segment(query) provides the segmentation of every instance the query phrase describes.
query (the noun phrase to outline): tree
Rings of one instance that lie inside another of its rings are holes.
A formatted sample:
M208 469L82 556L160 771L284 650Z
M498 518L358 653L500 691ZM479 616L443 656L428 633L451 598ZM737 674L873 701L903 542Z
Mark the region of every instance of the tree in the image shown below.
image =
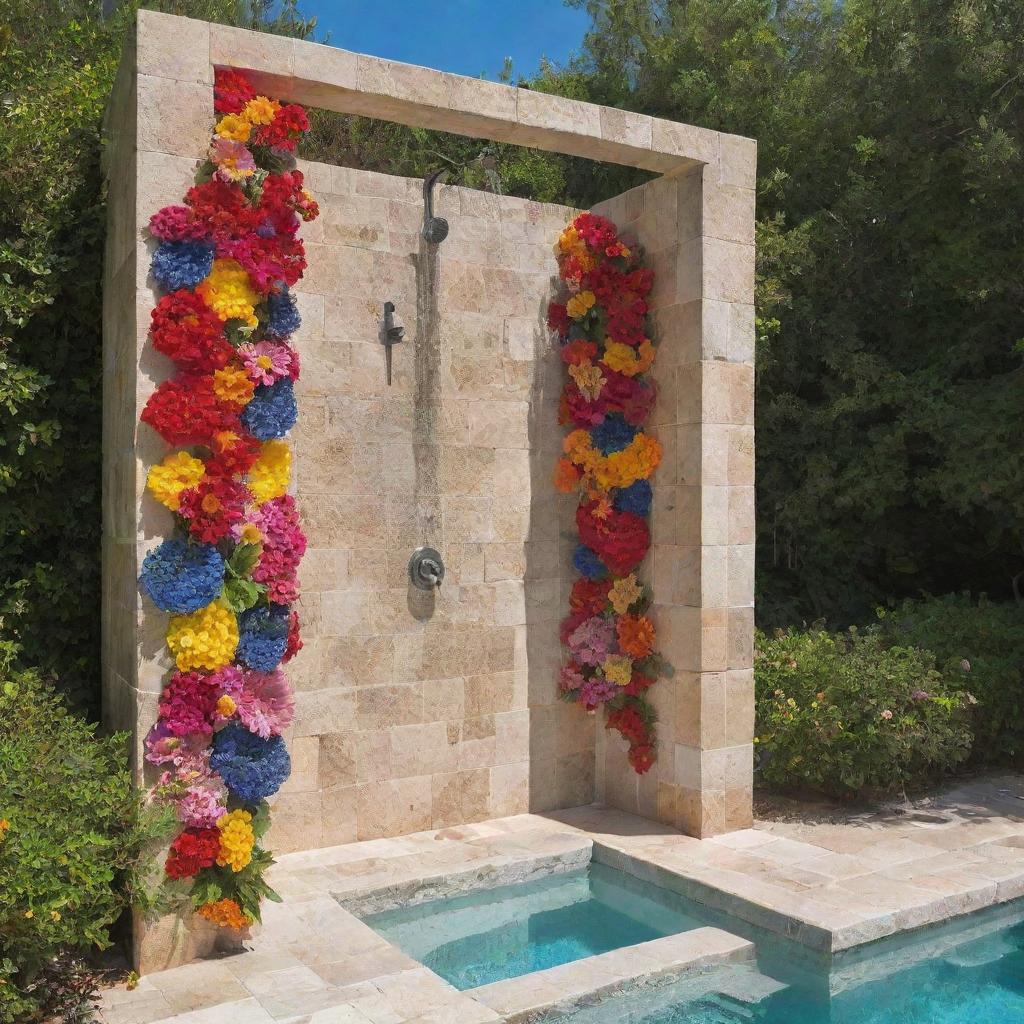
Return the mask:
M1024 7L1014 0L589 0L593 28L575 65L545 77L545 88L601 102L750 136L759 141L758 210L758 600L762 625L826 616L841 623L862 619L874 603L902 595L970 589L1007 599L1024 571L1024 470L1014 423L1024 400L1020 316L1024 287L1024 164L1021 150L1024 125ZM604 196L617 189L614 175L597 183ZM567 186L589 195L570 169Z

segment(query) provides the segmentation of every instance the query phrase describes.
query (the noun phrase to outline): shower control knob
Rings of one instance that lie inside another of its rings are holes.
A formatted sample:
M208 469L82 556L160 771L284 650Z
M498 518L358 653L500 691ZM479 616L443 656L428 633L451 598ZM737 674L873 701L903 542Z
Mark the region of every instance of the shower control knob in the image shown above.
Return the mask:
M415 550L410 558L409 567L410 578L413 585L422 590L432 590L441 586L445 574L445 568L441 555L437 550L430 547L420 547Z

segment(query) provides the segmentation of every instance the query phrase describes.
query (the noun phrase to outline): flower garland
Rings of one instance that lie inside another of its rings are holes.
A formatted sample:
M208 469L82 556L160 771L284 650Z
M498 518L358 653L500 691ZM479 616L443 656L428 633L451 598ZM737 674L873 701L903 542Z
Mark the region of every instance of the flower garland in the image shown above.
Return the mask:
M575 518L580 541L572 561L580 575L571 589L569 616L561 623L560 635L571 656L559 674L560 695L592 712L602 705L607 706L606 727L618 731L629 743L628 760L638 775L647 772L655 760L655 711L644 695L657 678L673 671L655 651L655 630L646 613L651 603L650 590L641 583L636 572L650 545L649 517L653 492L648 481L663 455L659 442L642 429L656 399L654 385L643 378L655 359L655 348L646 335L647 298L653 283L653 273L642 266L608 219L584 212L561 233L556 248L560 277L568 289L568 299L549 304L548 326L558 337L567 374L560 402L559 423L575 427L563 441L565 455L557 464L555 484L561 492L581 495Z
M176 666L160 697L157 722L146 738L146 760L163 768L152 795L174 807L183 829L172 844L164 868L168 880L188 882L192 905L202 918L238 930L259 919L262 897L277 898L262 878L273 858L259 844L269 824L267 802L289 776L290 759L281 734L293 718L293 694L279 667L301 649L297 614L288 607L298 598L296 570L307 545L294 501L288 494L292 454L283 438L297 420L293 384L299 374L299 357L287 339L301 324L290 290L307 266L297 228L319 213L290 154L309 123L302 108L258 96L244 75L230 70L217 72L213 98L218 120L208 155L182 205L168 206L151 216L149 232L158 243L152 259L151 276L165 292L152 312L150 339L154 348L174 361L178 372L153 392L140 418L175 449L149 470L147 486L152 498L176 514L176 532L144 558L139 586L157 608L171 614L166 640Z

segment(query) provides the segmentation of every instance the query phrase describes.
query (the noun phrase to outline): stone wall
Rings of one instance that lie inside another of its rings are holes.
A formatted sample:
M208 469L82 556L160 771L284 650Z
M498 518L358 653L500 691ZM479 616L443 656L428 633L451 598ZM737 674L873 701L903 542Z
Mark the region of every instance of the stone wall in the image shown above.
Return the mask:
M660 680L648 693L658 715L659 760L648 774L638 777L627 764L625 741L602 730L598 745L598 796L610 805L668 823L691 835L704 836L751 826L752 816L754 522L754 169L703 167L674 178L662 177L598 205L595 209L640 240L656 279L652 297L652 330L660 347L652 373L659 397L649 425L664 447L664 460L653 476L652 547L643 569L654 591L653 617L662 653L675 669L674 678Z
M297 292L304 325L295 340L302 359L299 423L295 432L296 492L310 542L301 570L305 648L287 669L297 692L297 715L289 740L295 771L273 803L272 846L279 851L327 845L588 802L593 798L594 721L557 700L558 624L565 605L572 540L559 537L559 497L550 485L560 442L555 411L563 371L543 324L556 266L551 246L572 210L458 188L438 187L436 212L450 220L450 236L437 248L421 243L422 181L316 164L304 164L322 216L304 229L309 266ZM441 550L449 572L436 597L411 587L406 564L413 549L426 543ZM393 301L407 336L393 351L393 384L386 384L385 350L378 339L384 301Z

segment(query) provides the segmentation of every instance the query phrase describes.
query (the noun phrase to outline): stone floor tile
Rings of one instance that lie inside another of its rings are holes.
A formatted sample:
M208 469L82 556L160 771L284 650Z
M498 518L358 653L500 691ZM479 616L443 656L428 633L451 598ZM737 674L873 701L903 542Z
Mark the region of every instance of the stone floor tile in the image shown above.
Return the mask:
M244 984L251 994L262 1000L286 994L290 995L321 991L327 988L328 984L322 977L309 967L301 965L281 970L251 974L244 979Z
M155 1024L243 1024L273 1024L274 1020L254 997L245 1000L225 1002L204 1009L178 1014L160 1021Z
M168 1017L174 1011L160 992L128 992L128 999L112 1003L107 999L107 993L102 994L100 1005L100 1013L105 1024L147 1024Z

